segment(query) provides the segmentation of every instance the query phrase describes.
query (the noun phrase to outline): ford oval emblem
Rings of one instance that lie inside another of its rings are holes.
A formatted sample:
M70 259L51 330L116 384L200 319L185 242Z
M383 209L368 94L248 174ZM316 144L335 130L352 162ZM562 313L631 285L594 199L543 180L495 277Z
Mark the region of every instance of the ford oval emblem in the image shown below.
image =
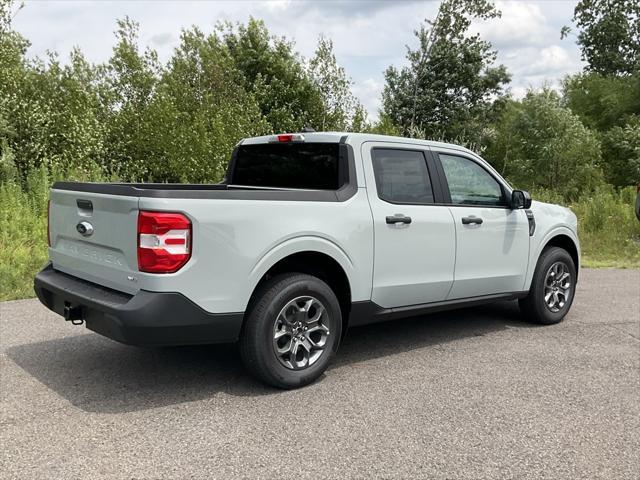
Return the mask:
M77 224L76 229L80 234L86 237L87 237L91 236L94 232L94 228L92 224L88 222L84 221Z

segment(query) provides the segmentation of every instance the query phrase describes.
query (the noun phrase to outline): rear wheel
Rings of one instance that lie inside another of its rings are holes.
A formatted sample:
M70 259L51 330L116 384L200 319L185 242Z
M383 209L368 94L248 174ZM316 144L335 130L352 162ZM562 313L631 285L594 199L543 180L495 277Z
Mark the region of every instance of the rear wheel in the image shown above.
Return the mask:
M530 321L543 324L555 324L563 320L570 308L575 294L576 274L576 268L572 258L566 250L558 247L551 247L544 250L539 259L535 270L529 294L526 298L522 299L519 303L522 314Z
M281 388L288 389L304 386L316 380L325 370L338 347L342 322L340 306L335 294L328 285L318 278L304 274L291 273L277 276L266 281L255 294L248 312L240 341L241 356L246 367L254 376L266 383Z

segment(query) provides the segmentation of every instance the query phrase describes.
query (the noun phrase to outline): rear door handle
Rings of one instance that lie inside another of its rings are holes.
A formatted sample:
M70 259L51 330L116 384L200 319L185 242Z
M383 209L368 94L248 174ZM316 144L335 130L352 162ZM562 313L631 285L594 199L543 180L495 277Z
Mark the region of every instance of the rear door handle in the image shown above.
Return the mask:
M410 224L412 221L411 217L406 216L402 214L396 214L392 216L386 216L386 223L389 224L398 224L396 223Z
M479 225L483 223L483 219L472 215L467 217L462 217L462 224L466 225L471 224L477 224Z

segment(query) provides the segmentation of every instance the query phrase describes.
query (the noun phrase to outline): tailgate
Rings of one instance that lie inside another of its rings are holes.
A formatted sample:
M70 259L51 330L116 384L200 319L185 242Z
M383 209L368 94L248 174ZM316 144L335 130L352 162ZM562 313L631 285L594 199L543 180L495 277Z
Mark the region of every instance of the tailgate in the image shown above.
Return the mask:
M138 289L132 280L138 272L137 263L137 237L138 197L114 195L68 190L60 190L52 189L50 196L50 230L51 246L49 250L51 263L55 269L97 284L132 294L136 293Z

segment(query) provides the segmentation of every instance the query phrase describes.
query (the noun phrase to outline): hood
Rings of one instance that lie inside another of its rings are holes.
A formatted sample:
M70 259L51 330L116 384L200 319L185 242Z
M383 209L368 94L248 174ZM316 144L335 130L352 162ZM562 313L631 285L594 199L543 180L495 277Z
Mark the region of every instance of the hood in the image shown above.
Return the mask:
M555 204L541 202L539 201L533 201L532 203L531 210L536 218L543 217L547 219L552 223L565 225L573 231L577 236L578 223L576 215L572 212L570 208Z

